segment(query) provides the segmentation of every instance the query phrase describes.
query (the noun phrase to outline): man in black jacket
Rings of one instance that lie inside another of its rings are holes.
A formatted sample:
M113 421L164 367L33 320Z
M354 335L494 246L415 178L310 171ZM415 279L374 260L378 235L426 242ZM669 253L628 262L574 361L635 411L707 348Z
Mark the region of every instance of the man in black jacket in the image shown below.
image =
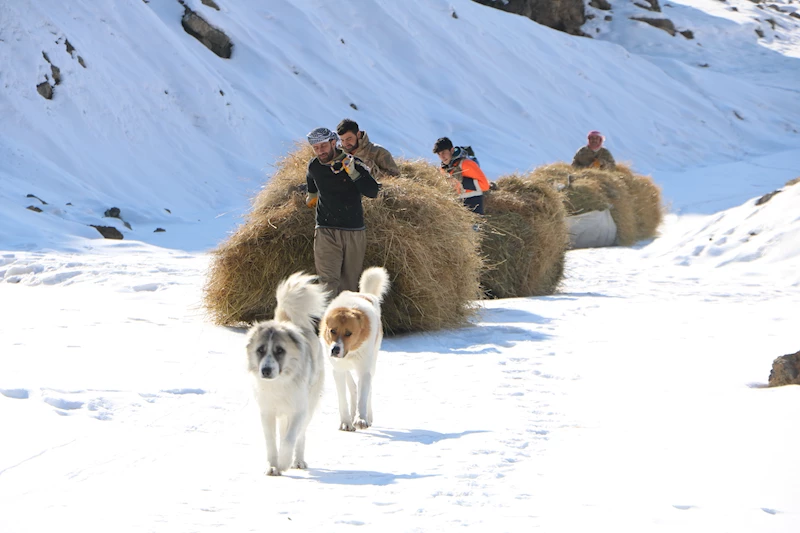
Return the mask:
M316 208L316 220L314 242L315 268L321 282L334 297L344 290L358 291L358 281L362 272L366 246L366 237L361 196L376 198L379 188L378 184L360 160L344 152L337 147L337 135L326 128L317 128L308 134L307 138L317 156L310 160L307 171L307 206Z

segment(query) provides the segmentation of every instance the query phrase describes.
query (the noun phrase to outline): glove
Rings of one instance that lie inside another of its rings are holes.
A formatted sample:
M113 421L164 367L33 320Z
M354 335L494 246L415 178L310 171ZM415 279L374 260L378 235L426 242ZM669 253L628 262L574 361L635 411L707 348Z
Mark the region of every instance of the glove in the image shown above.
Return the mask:
M350 179L354 181L360 178L360 173L356 167L356 163L355 159L351 154L347 154L342 161L342 164Z

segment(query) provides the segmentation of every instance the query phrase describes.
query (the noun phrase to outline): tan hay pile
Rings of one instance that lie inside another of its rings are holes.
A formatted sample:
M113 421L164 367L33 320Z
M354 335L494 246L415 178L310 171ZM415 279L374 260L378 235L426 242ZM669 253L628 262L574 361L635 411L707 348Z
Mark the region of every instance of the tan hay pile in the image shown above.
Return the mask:
M617 243L626 247L640 240L654 236L663 216L660 191L650 178L633 174L626 165L617 165L618 171L609 171L594 169L576 169L565 163L557 163L537 168L533 173L535 178L554 184L566 185L568 175L573 176L571 186L563 189L564 202L569 216L610 208L611 214L617 226Z
M500 178L495 182L497 188L486 194L485 205L486 216L483 225L481 248L487 267L482 274L481 282L487 294L497 298L533 296L553 294L563 276L565 254L569 243L563 202L560 196L550 184L539 182L529 177L509 176Z
M661 190L650 177L634 174L627 165L617 163L616 172L625 183L633 199L634 217L636 221L636 241L648 239L656 236L658 228L663 220L664 210L662 205Z
M377 199L363 199L367 229L367 248L365 266L381 265L388 269L393 286L383 305L383 322L387 334L440 329L462 325L474 310L474 300L479 297L479 273L482 265L478 250L478 238L472 227L476 217L465 209L435 167L423 161L400 161L401 177L382 179L382 190ZM305 207L305 195L296 191L297 185L304 184L307 164L314 152L304 144L278 163L278 171L254 202L254 208L243 225L216 251L205 290L205 304L217 324L242 325L271 317L274 309L274 291L280 280L298 269L314 273L313 249L314 210Z

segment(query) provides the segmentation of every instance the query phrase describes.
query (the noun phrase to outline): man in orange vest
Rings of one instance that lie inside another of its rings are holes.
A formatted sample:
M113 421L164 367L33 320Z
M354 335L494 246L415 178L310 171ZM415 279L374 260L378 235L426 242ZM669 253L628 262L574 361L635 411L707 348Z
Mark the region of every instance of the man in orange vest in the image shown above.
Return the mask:
M466 150L461 147L454 147L450 139L445 136L437 140L432 151L438 155L441 161L441 170L451 181L455 189L465 206L480 215L484 215L484 192L490 190L489 182L477 163L469 157Z

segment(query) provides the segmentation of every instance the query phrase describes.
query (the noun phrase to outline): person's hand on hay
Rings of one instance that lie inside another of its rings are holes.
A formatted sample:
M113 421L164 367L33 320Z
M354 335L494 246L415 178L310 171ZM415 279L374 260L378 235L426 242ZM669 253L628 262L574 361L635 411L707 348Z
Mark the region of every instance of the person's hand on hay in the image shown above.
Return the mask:
M342 161L342 164L344 169L350 178L350 179L354 181L360 177L359 171L357 170L354 156L347 154Z

